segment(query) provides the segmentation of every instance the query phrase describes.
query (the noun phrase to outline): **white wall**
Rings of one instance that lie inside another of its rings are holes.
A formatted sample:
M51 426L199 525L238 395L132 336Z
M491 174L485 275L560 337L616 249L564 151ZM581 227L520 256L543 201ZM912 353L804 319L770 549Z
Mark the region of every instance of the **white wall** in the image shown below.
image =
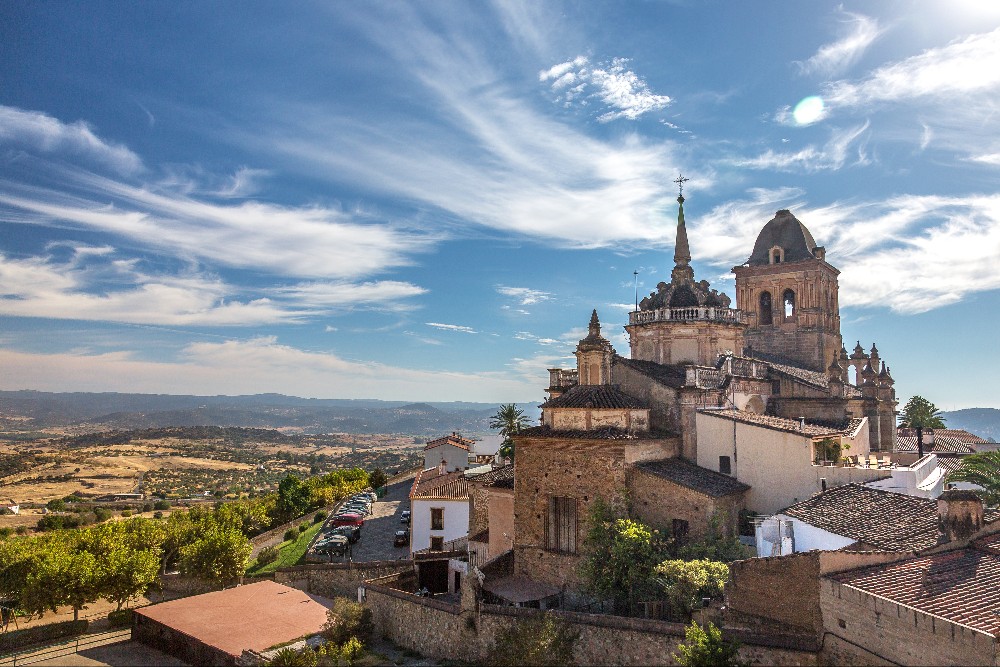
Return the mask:
M441 536L445 542L468 535L469 517L469 498L457 499L418 498L411 499L411 552L429 548L432 536ZM443 530L431 530L431 508L443 508Z
M856 540L829 532L783 514L778 514L764 520L756 529L756 541L759 556L764 557L774 555L785 555L813 550L837 550L854 543ZM776 553L772 548L778 536L783 538L780 552ZM778 532L778 522L791 524L791 533L790 537L784 525L782 532Z
M446 463L448 473L458 470L463 470L469 467L469 452L462 448L449 444L442 444L429 449L425 449L424 454L424 469L436 468L443 459Z

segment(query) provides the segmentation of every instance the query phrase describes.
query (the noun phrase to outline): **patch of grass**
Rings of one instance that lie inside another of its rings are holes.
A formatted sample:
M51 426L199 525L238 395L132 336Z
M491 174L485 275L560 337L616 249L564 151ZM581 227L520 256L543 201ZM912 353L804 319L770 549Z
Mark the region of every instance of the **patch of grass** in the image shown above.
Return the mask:
M278 547L279 552L276 560L261 567L254 566L247 570L247 576L256 576L272 572L278 569L295 565L304 557L308 546L312 539L322 528L322 524L313 524L304 532L299 533L295 540L282 542Z

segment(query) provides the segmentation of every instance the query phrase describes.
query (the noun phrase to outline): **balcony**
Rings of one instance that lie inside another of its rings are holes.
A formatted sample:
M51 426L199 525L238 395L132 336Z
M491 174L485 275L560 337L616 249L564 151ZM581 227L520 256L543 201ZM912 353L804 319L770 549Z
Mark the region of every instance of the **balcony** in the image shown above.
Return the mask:
M685 307L683 308L665 308L643 311L634 311L629 314L629 324L632 325L671 321L699 321L722 322L738 324L745 324L746 320L741 310L721 307Z

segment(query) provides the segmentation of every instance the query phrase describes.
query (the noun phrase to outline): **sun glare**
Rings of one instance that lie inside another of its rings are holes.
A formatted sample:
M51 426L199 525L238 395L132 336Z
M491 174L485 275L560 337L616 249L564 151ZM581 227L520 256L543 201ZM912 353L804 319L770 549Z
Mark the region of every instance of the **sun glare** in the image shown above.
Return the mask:
M810 96L801 100L795 107L793 111L793 116L797 124L802 125L809 125L819 120L824 114L824 103L821 97L817 96Z

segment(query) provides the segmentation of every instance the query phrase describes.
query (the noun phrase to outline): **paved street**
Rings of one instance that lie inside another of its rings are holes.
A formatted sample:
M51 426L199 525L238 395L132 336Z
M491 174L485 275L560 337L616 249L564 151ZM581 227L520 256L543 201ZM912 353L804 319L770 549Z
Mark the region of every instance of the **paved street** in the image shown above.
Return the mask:
M351 558L355 561L368 561L406 559L409 555L408 546L394 547L393 542L395 531L409 526L400 523L400 514L405 509L409 509L409 492L414 479L411 477L387 487L387 493L373 505L373 513L365 521L360 540L352 546ZM341 559L334 558L334 562L341 562Z

